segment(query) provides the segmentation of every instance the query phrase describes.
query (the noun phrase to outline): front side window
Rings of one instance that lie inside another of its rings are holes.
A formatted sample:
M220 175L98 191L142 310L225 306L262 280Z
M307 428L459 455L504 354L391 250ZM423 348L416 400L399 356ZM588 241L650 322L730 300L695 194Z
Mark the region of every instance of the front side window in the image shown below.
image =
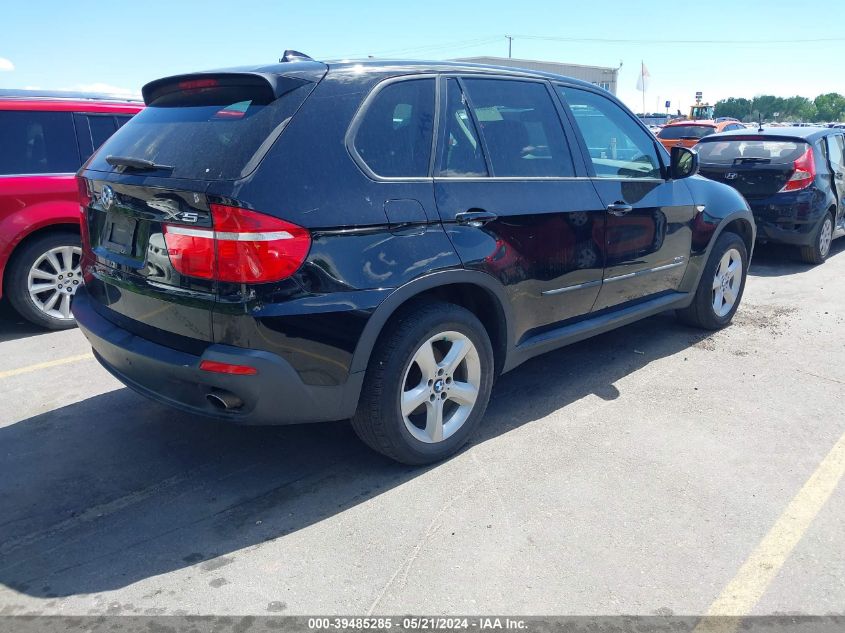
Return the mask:
M624 110L607 98L592 92L558 85L558 90L569 106L586 143L597 178L661 178L660 162L654 143L654 137L641 128Z
M375 175L385 177L428 177L431 153L434 115L435 79L416 79L396 82L383 87L369 103L355 136L354 147L360 157Z
M0 111L0 175L59 173L68 173L75 172L81 164L75 136L72 113L67 112Z
M575 175L571 156L561 123L551 97L545 85L541 83L493 79L466 79L465 84L486 147L493 177L567 177Z

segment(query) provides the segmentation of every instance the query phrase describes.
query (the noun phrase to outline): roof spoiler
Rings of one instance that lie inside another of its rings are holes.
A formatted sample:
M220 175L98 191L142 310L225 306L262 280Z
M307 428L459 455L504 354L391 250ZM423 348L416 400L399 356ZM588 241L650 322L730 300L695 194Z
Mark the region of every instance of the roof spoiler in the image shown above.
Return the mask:
M288 92L293 88L309 81L307 79L268 72L249 71L237 72L227 71L217 72L212 71L171 76L155 80L145 85L142 89L143 101L148 105L157 99L167 94L191 90L198 90L203 88L237 86L249 86L260 89L266 89L271 100L276 99Z

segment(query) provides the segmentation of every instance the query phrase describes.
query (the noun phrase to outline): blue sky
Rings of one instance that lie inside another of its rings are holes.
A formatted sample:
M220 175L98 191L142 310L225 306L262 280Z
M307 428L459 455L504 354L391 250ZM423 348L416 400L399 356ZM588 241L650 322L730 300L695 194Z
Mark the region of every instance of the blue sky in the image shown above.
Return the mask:
M0 40L0 88L117 89L136 93L150 79L181 72L277 60L285 48L299 49L318 59L367 56L440 59L477 55L507 56L506 34L513 35L513 57L612 66L621 64L619 96L634 109L641 110L642 94L635 89L641 58L652 74L646 104L650 110L667 100L684 109L700 89L711 102L723 97L765 94L814 96L833 91L845 93L845 0L816 0L804 11L793 0L713 0L674 10L653 1L536 2L512 0L401 2L395 0L282 2L246 0L154 0L109 2L88 0L33 0L8 4L3 10L3 36ZM564 42L530 38L537 36L568 39ZM691 43L687 40L707 40L715 43ZM664 40L684 40L688 43L668 43Z

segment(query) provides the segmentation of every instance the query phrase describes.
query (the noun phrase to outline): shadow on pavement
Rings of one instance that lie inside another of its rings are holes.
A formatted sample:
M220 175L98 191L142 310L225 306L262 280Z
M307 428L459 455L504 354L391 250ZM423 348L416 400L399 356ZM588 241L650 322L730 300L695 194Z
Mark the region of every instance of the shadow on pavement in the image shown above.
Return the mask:
M0 583L31 596L53 597L102 592L196 564L207 570L228 564L233 552L279 538L351 508L424 473L426 469L400 466L370 451L359 442L347 422L289 427L232 427L165 409L123 388L0 428ZM610 400L620 396L614 382L655 360L678 352L706 338L707 334L678 325L670 314L663 314L530 361L497 381L487 416L473 443L489 441L591 394Z
M749 276L764 277L774 277L804 273L817 267L800 261L798 248L787 245L768 243L769 244L756 244L751 265L749 271ZM845 251L845 238L839 238L832 243L828 259L832 259L842 255Z
M24 338L48 332L49 331L38 327L26 321L14 311L8 301L4 299L0 301L0 343Z

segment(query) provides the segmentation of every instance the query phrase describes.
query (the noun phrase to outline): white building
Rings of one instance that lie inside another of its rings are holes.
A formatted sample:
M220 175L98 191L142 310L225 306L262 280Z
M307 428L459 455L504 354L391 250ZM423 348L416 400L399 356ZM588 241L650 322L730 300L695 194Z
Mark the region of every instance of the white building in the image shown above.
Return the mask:
M619 68L581 65L546 61L484 56L476 57L457 58L453 61L467 62L521 68L529 70L548 72L579 79L599 86L616 95Z

